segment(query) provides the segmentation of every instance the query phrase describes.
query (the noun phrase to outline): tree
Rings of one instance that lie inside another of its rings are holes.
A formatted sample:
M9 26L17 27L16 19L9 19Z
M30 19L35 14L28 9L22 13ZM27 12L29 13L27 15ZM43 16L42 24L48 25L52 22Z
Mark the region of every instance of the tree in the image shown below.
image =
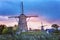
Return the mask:
M3 31L2 33L5 34L12 34L13 33L13 29L12 28L14 27L6 27Z
M2 34L2 32L6 26L7 25L0 25L0 34Z
M56 29L54 30L58 30L59 25L56 24L52 24L52 27Z
M60 35L60 31L58 30L59 26L60 25L54 24L52 26L54 29L53 33L59 35Z

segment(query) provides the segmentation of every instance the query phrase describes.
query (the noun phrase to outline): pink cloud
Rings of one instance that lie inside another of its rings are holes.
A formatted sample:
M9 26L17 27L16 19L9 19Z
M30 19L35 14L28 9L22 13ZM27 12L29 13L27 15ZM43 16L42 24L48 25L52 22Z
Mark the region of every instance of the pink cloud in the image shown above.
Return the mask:
M60 20L54 21L55 22L50 22L45 18L47 17L42 16L36 17L27 18L27 22L28 28L36 29L40 29L41 27L41 23L42 21L43 25L48 25L43 28L47 29L51 28L51 25L55 23L58 24L60 24ZM8 16L0 16L0 24L4 24L8 26L15 26L13 25L18 24L18 18L17 20L14 18L8 18ZM29 20L28 21L28 19L29 19Z

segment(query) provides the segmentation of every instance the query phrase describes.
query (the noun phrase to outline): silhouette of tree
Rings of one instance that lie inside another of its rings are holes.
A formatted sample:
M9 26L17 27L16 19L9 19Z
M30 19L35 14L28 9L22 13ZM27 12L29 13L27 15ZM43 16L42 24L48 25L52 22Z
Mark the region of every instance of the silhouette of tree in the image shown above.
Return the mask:
M54 29L53 33L59 35L60 35L60 31L58 30L59 26L60 25L54 24L52 26Z
M52 27L56 29L57 31L59 26L60 25L55 24L52 24Z
M5 25L0 25L0 34L2 34L3 29L7 26Z
M14 33L13 28L14 27L7 27L3 30L2 34L9 34L13 36Z

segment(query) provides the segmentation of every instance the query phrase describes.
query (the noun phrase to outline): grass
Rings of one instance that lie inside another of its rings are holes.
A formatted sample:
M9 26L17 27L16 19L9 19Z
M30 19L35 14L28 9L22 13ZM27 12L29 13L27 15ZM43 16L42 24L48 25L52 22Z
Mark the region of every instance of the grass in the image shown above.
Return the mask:
M0 40L58 40L58 38L59 37L48 34L44 31L33 31L35 32L32 31L30 32L23 32L19 35L14 34L14 36L10 35L0 35Z

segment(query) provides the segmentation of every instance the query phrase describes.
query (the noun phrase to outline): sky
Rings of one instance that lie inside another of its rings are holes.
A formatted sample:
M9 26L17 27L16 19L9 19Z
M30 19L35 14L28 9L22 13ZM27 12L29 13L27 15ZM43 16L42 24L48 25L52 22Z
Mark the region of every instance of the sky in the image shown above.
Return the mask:
M30 18L26 18L30 20L27 20L27 23L29 24L27 24L29 28L33 28L31 29L38 28L36 29L40 28L41 24L41 22L45 25L49 25L44 28L52 28L51 27L51 25L57 23L55 24L59 24L60 26L60 0L0 0L0 24L5 24L9 26L10 26L14 25L18 23L18 18L17 20L14 18L10 18L9 20L8 16L17 16L21 14L21 1L25 2L24 3L24 14L27 15L38 15L40 17L35 18L33 17L29 19ZM13 23L12 24L12 22L13 22ZM36 26L36 24L37 24L37 25ZM50 27L48 27L48 26L49 26Z

